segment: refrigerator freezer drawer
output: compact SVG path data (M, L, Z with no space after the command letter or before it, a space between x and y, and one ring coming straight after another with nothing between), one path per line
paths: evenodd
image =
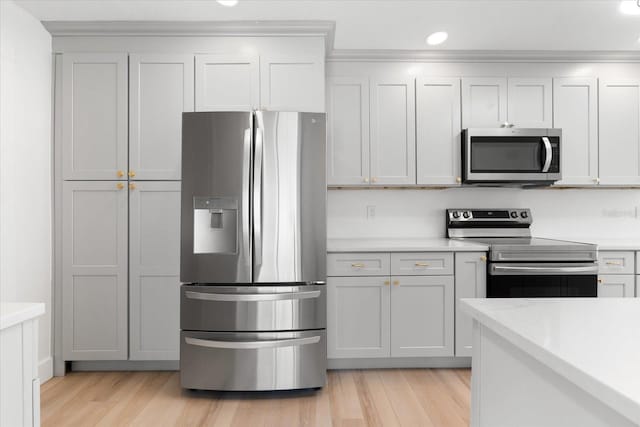
M281 390L323 387L326 382L326 330L296 331L294 332L228 333L181 331L180 358L181 382L182 388L232 391Z
M326 285L274 286L210 286L182 285L181 290L181 329L199 331L264 331L322 329L326 327Z

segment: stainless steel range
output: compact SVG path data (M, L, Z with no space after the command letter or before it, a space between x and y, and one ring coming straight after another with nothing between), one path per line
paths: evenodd
M529 209L447 209L446 214L447 235L451 238L469 240L486 244L490 247L487 268L487 297L597 297L597 247L592 244L532 237L530 228L533 220Z
M180 359L181 383L184 388L222 390L272 390L322 387L326 381L326 201L325 156L325 115L313 113L257 112L199 112L183 114L181 242L181 316Z

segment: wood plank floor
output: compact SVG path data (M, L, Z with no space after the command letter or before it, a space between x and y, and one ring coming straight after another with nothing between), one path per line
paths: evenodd
M43 426L112 426L127 425L150 426L352 426L417 426L452 427L469 425L470 400L470 369L392 369L388 370L367 370L329 371L328 386L319 391L304 391L253 393L194 392L180 389L178 372L73 372L64 377L53 378L42 386L41 399L41 420Z

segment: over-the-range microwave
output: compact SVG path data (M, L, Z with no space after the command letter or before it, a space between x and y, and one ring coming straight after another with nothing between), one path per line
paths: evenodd
M535 186L542 185L549 185L561 179L560 159L562 129L530 128L471 128L463 130L462 139L462 156L463 184L486 185Z

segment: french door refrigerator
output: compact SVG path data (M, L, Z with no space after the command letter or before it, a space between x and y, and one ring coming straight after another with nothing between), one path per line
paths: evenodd
M203 112L183 113L182 142L181 247L180 273L181 285L181 314L180 359L181 383L184 388L218 390L274 390L322 387L326 381L326 174L325 166L326 134L325 114L320 113L277 112Z

